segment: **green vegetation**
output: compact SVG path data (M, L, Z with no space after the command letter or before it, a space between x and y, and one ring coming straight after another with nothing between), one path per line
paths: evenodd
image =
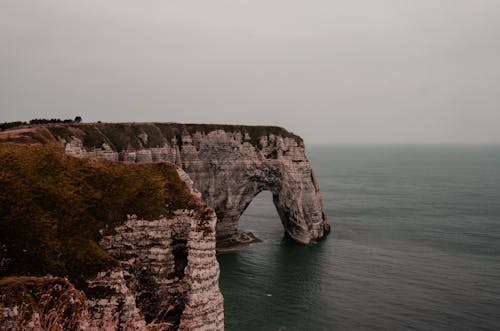
M0 131L0 142L9 142L27 144L33 144L40 143L45 144L50 143L55 141L54 135L44 126L39 126L35 128L25 127L15 128L8 130Z
M109 123L98 126L99 130L107 137L111 144L114 150L119 151L130 149L137 149L141 147L140 142L138 138L134 133L134 131L131 125L124 124L118 123ZM84 130L87 128L83 128Z
M86 311L86 306L85 297L82 292L76 289L65 278L37 277L6 277L0 280L0 300L6 307L17 307L18 316L0 315L0 329L13 331L30 329L35 330L75 330L79 329L81 319L85 317Z
M238 132L243 135L248 134L250 138L249 142L260 150L260 139L263 135L268 137L272 134L287 138L295 139L299 144L303 144L303 139L281 127L271 126L220 125L218 124L189 124L167 123L100 123L92 124L91 123L79 125L55 125L47 126L47 129L56 137L66 139L73 135L83 140L83 144L88 148L101 147L103 142L107 142L116 151L120 151L128 149L138 149L142 147L150 148L153 147L163 147L167 142L171 145L172 139L177 138L177 144L182 148L182 134L192 134L199 132L206 134L218 130L223 130L226 132ZM140 134L147 134L147 142L141 141ZM79 132L75 133L76 128Z
M30 120L29 124L41 124L60 123L79 123L81 122L81 118L82 117L78 116L74 119L76 120L68 119L66 119L62 120L57 118L47 119L34 119Z
M243 135L248 134L250 138L249 143L261 150L260 139L264 136L275 135L296 140L299 145L303 145L303 139L281 127L271 126L220 125L216 124L190 124L168 123L92 123L78 124L76 120L72 123L53 123L42 126L37 126L20 133L14 138L2 139L8 141L26 143L47 142L46 137L40 137L42 131L46 131L53 136L51 140L62 139L68 140L73 136L82 140L85 147L90 148L100 148L104 142L108 143L114 150L119 152L123 150L158 147L163 147L167 142L171 145L172 139L177 138L177 143L182 149L182 135L199 132L206 134L218 130L223 130L227 132L238 132ZM141 138L144 134L148 136L146 140ZM5 136L11 131L4 131Z
M22 126L26 126L29 124L40 124L61 123L80 123L82 120L81 116L76 116L75 119L71 120L72 119L66 119L62 120L57 118L49 119L33 119L28 122L20 121L8 122L0 123L0 131L6 130Z
M179 179L175 167L169 163L127 164L103 160L79 159L63 155L59 147L54 144L42 145L22 145L5 143L0 145L0 247L0 254L12 262L0 269L0 277L14 275L40 275L69 276L70 280L78 286L84 286L83 280L99 271L116 265L117 261L96 244L104 233L112 233L115 226L125 221L128 214L136 214L147 219L157 218L161 215L169 216L177 209L193 209L204 211L190 193L186 184Z
M211 124L189 124L167 123L155 123L165 137L170 142L174 137L178 137L185 133L193 134L199 132L206 134L213 131L219 130L223 130L226 132L238 132L244 135L247 134L250 136L250 143L257 148L260 149L260 138L263 136L268 136L272 134L280 136L284 138L291 138L296 140L299 144L303 144L302 138L292 133L281 127L273 126L257 126L235 125Z
M102 144L105 142L109 144L113 147L113 145L103 133L99 130L97 126L93 125L50 125L45 128L57 139L63 139L67 141L71 140L71 137L77 137L82 140L83 144L87 147L91 148L98 147L102 147Z
M17 276L15 277L5 277L0 280L0 294L5 297L2 297L4 304L18 304L25 303L33 305L38 304L42 295L53 291L55 287L61 289L58 291L66 290L71 288L71 284L63 278L34 277L22 276Z
M25 125L29 124L27 122L19 121L15 121L13 122L6 122L0 123L0 131L2 131L14 128Z

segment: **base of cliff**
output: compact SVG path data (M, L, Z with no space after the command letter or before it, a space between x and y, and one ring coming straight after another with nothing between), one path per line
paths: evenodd
M228 238L218 239L216 247L217 252L227 252L236 251L253 243L262 242L262 240L258 238L251 232L240 232L235 235Z

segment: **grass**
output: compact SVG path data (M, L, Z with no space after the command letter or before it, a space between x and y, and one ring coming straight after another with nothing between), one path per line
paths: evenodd
M173 137L177 138L185 133L193 134L199 132L206 134L213 131L219 130L223 130L226 132L240 132L243 136L247 133L250 137L249 142L258 149L260 149L260 139L263 135L268 137L272 134L280 136L284 138L291 138L296 140L299 144L303 144L303 139L281 127L273 126L257 126L235 125L211 124L189 124L167 123L154 123L159 128L163 135L170 143Z
M45 277L24 277L5 277L0 280L0 301L6 307L10 307L10 313L18 313L14 315L0 314L0 330L21 331L29 330L48 331L82 330L93 331L114 331L119 329L128 330L134 329L132 319L127 325L120 324L120 316L124 316L128 312L122 304L118 305L115 310L101 312L93 316L93 306L86 301L85 293L76 289L68 280L63 278ZM174 330L178 328L178 324L168 320L159 315L150 322L143 330ZM166 307L166 314L175 315L179 321L182 313L176 306Z
M97 245L103 234L112 233L115 226L125 221L128 214L136 214L140 217L151 219L171 215L176 209L189 209L202 210L184 182L178 177L175 167L169 163L127 164L105 160L79 159L65 156L57 144L39 145L24 145L5 143L0 146L0 242L5 248L2 254L12 262L0 269L0 276L23 275L39 276L49 274L56 276L66 276L79 287L85 286L85 279L101 270L117 265L117 261Z
M303 145L303 139L281 127L271 126L255 126L212 124L190 124L168 123L97 123L65 124L58 123L45 125L35 125L31 126L21 134L2 140L24 143L32 143L54 141L61 139L68 140L72 135L82 139L84 145L88 148L102 147L103 142L108 143L114 150L119 152L124 150L157 147L163 147L167 142L171 145L173 137L177 139L177 143L182 147L182 135L200 132L206 135L212 131L221 130L228 132L240 132L244 137L247 133L250 138L248 142L257 148L261 149L260 141L261 137L268 137L272 134L279 136L296 140L299 145ZM144 133L148 135L147 142L142 141L138 136ZM9 134L9 129L2 133L6 138Z
M8 306L13 306L17 304L24 303L31 305L35 305L39 304L42 295L54 291L55 288L60 291L69 289L73 286L69 282L63 278L38 277L22 276L12 276L10 277L5 277L0 279L0 294L3 298L2 302Z
M11 317L4 315L0 317L0 329L10 330L14 331L31 329L36 330L52 331L73 330L78 330L87 312L85 298L84 294L80 291L76 290L68 281L62 278L38 277L7 277L0 280L0 299L5 306L12 307L16 307L17 315Z

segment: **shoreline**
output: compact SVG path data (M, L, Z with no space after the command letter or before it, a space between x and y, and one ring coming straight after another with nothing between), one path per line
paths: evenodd
M217 243L216 249L216 253L227 253L237 251L254 243L262 242L262 240L258 238L251 232L239 232L238 237L234 237L222 241Z

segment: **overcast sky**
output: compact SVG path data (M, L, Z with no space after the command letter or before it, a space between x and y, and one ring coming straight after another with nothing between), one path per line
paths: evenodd
M37 117L73 118L78 114L86 121L166 121L281 125L303 136L307 143L433 143L500 143L500 0L489 0L233 0L171 1L167 0L0 0L0 121L28 120Z

